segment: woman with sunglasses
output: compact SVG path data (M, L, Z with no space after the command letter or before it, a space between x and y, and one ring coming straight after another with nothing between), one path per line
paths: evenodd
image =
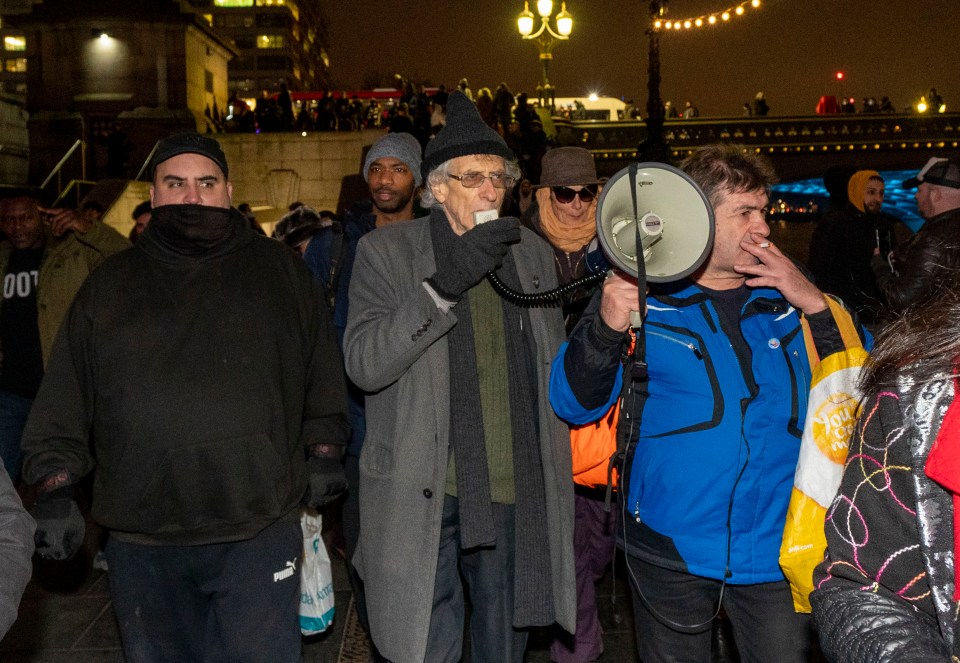
M533 202L523 215L521 222L545 239L554 249L558 283L562 285L586 274L586 256L588 247L596 234L596 209L600 186L592 153L581 147L561 147L547 151L542 160L540 181L536 188ZM575 495L575 519L574 548L577 588L577 619L575 636L560 632L549 648L553 663L582 663L598 659L603 651L602 631L597 610L595 583L602 575L613 556L615 515L604 510L604 490L577 485ZM591 287L576 293L562 309L568 335L580 317L593 292Z
M578 147L560 147L548 151L542 159L540 183L535 187L534 201L522 216L521 222L546 240L554 249L558 280L561 285L585 275L586 271L585 258L588 246L596 235L596 205L599 192L599 182L592 154L586 149ZM568 334L572 330L593 292L586 291L577 293L564 307L564 317Z

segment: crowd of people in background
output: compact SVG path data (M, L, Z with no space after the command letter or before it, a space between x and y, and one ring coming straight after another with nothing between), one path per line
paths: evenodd
M325 91L295 102L285 83L281 84L278 92L262 91L252 103L237 96L230 100L226 109L219 109L216 102L204 110L209 132L340 131L355 131L390 127L394 130L408 130L424 143L443 126L446 102L449 91L444 83L433 88L398 75L391 82L397 96L361 98L356 94ZM476 103L485 122L506 136L515 131L523 131L525 114L534 112L526 91L514 94L504 81L493 87L481 87L474 91L465 77L455 86ZM893 113L899 111L888 97L864 97L859 107L854 98L826 95L816 105L816 114L851 113ZM666 119L697 119L701 112L692 100L686 100L681 109L668 99L663 106ZM743 104L741 115L749 117L767 117L770 112L765 93L759 90L754 98ZM557 116L574 120L586 118L581 101L555 108ZM943 98L934 87L919 100L935 113L943 106ZM643 113L630 99L622 119L643 120Z
M709 253L688 279L639 291L636 277L613 270L602 283L575 288L562 308L524 308L486 280L493 271L512 289L530 295L583 277L596 236L597 205L605 184L588 149L552 145L528 96L503 83L473 90L464 78L450 91L399 79L400 98L389 103L327 96L298 108L287 89L206 113L216 131L382 131L362 162L367 195L336 212L294 202L268 239L249 205L235 205L226 157L213 137L190 133L162 139L151 164L151 195L132 212L133 228L126 239L102 223L103 207L92 202L74 210L47 209L28 193L0 200L0 262L6 276L0 320L0 457L0 515L19 542L0 604L0 637L13 621L32 551L57 560L76 554L89 516L111 532L105 551L124 650L131 661L201 660L215 651L234 660L296 661L301 641L292 617L299 592L277 572L299 555L298 506L339 506L343 553L360 620L378 661L458 661L468 621L473 661L522 661L531 629L546 629L555 663L589 663L604 654L595 586L620 546L627 564L638 651L644 661L710 659L714 619L730 620L742 661L808 661L818 649L810 617L796 614L778 559L814 361L844 349L843 326L879 358L863 379L870 411L857 424L854 453L886 468L882 485L898 487L897 496L857 494L871 474L852 462L827 520L828 555L816 573L813 620L829 661L893 660L916 647L931 661L960 653L955 634L960 577L953 568L958 522L940 514L960 506L960 405L956 332L960 262L960 160L935 155L909 181L925 224L916 234L882 211L887 182L867 163L836 165L823 176L830 195L804 266L773 243L766 213L775 173L768 159L731 144L701 146L679 166L716 213L716 237ZM613 413L622 418L620 480L576 477L570 430L597 425ZM861 552L848 525L855 502L869 527L885 533ZM207 586L240 591L255 574L272 575L229 607L205 594ZM7 478L36 490L35 532ZM744 105L744 115L765 117L771 109L762 91ZM689 99L681 111L667 101L667 118L697 119L700 109ZM76 492L91 491L92 515L81 514ZM647 310L647 325L638 329L630 313ZM890 430L918 441L900 446Z

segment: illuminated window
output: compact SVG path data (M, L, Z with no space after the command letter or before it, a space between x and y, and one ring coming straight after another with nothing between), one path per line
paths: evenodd
M11 73L22 73L27 71L27 58L12 58L4 60L4 71Z
M284 0L256 0L256 6L283 6L286 4Z
M22 35L8 35L4 37L4 51L26 51L26 38Z
M202 15L205 21L206 19L207 24L212 26L213 24L213 15L208 13L206 14L202 14Z
M281 35L259 35L257 38L257 48L264 49L283 48L285 45L285 38Z
M214 0L214 5L218 7L254 7L254 0Z

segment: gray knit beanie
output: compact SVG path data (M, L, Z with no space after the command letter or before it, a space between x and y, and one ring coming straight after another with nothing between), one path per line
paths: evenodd
M491 155L500 156L510 161L517 158L500 135L483 121L475 104L459 90L449 94L446 110L446 124L426 146L421 172L424 179L433 170L445 162L456 157L475 155Z
M363 172L364 179L369 182L369 168L373 161L381 157L395 158L406 164L413 174L416 186L420 186L422 182L421 169L421 147L419 141L409 133L402 132L400 133L388 133L376 141L369 150L364 163Z

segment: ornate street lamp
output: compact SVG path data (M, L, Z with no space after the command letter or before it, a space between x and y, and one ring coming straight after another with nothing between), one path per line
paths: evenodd
M661 77L660 72L660 56L659 41L668 0L650 0L649 5L651 20L647 33L649 38L648 61L648 97L646 106L647 114L645 121L647 128L647 138L638 145L638 151L641 161L652 161L669 163L669 154L664 137L665 108L660 92Z
M518 17L517 22L520 35L524 40L534 40L538 47L542 71L541 81L537 88L539 102L541 106L548 106L553 110L555 99L555 90L550 84L548 76L549 64L552 59L552 49L557 42L568 40L573 28L573 17L566 11L565 2L561 2L561 11L555 16L556 32L550 25L550 20L553 10L553 0L537 0L537 9L542 23L537 31L533 31L535 19L534 15L529 9L529 1L525 0L525 7Z

